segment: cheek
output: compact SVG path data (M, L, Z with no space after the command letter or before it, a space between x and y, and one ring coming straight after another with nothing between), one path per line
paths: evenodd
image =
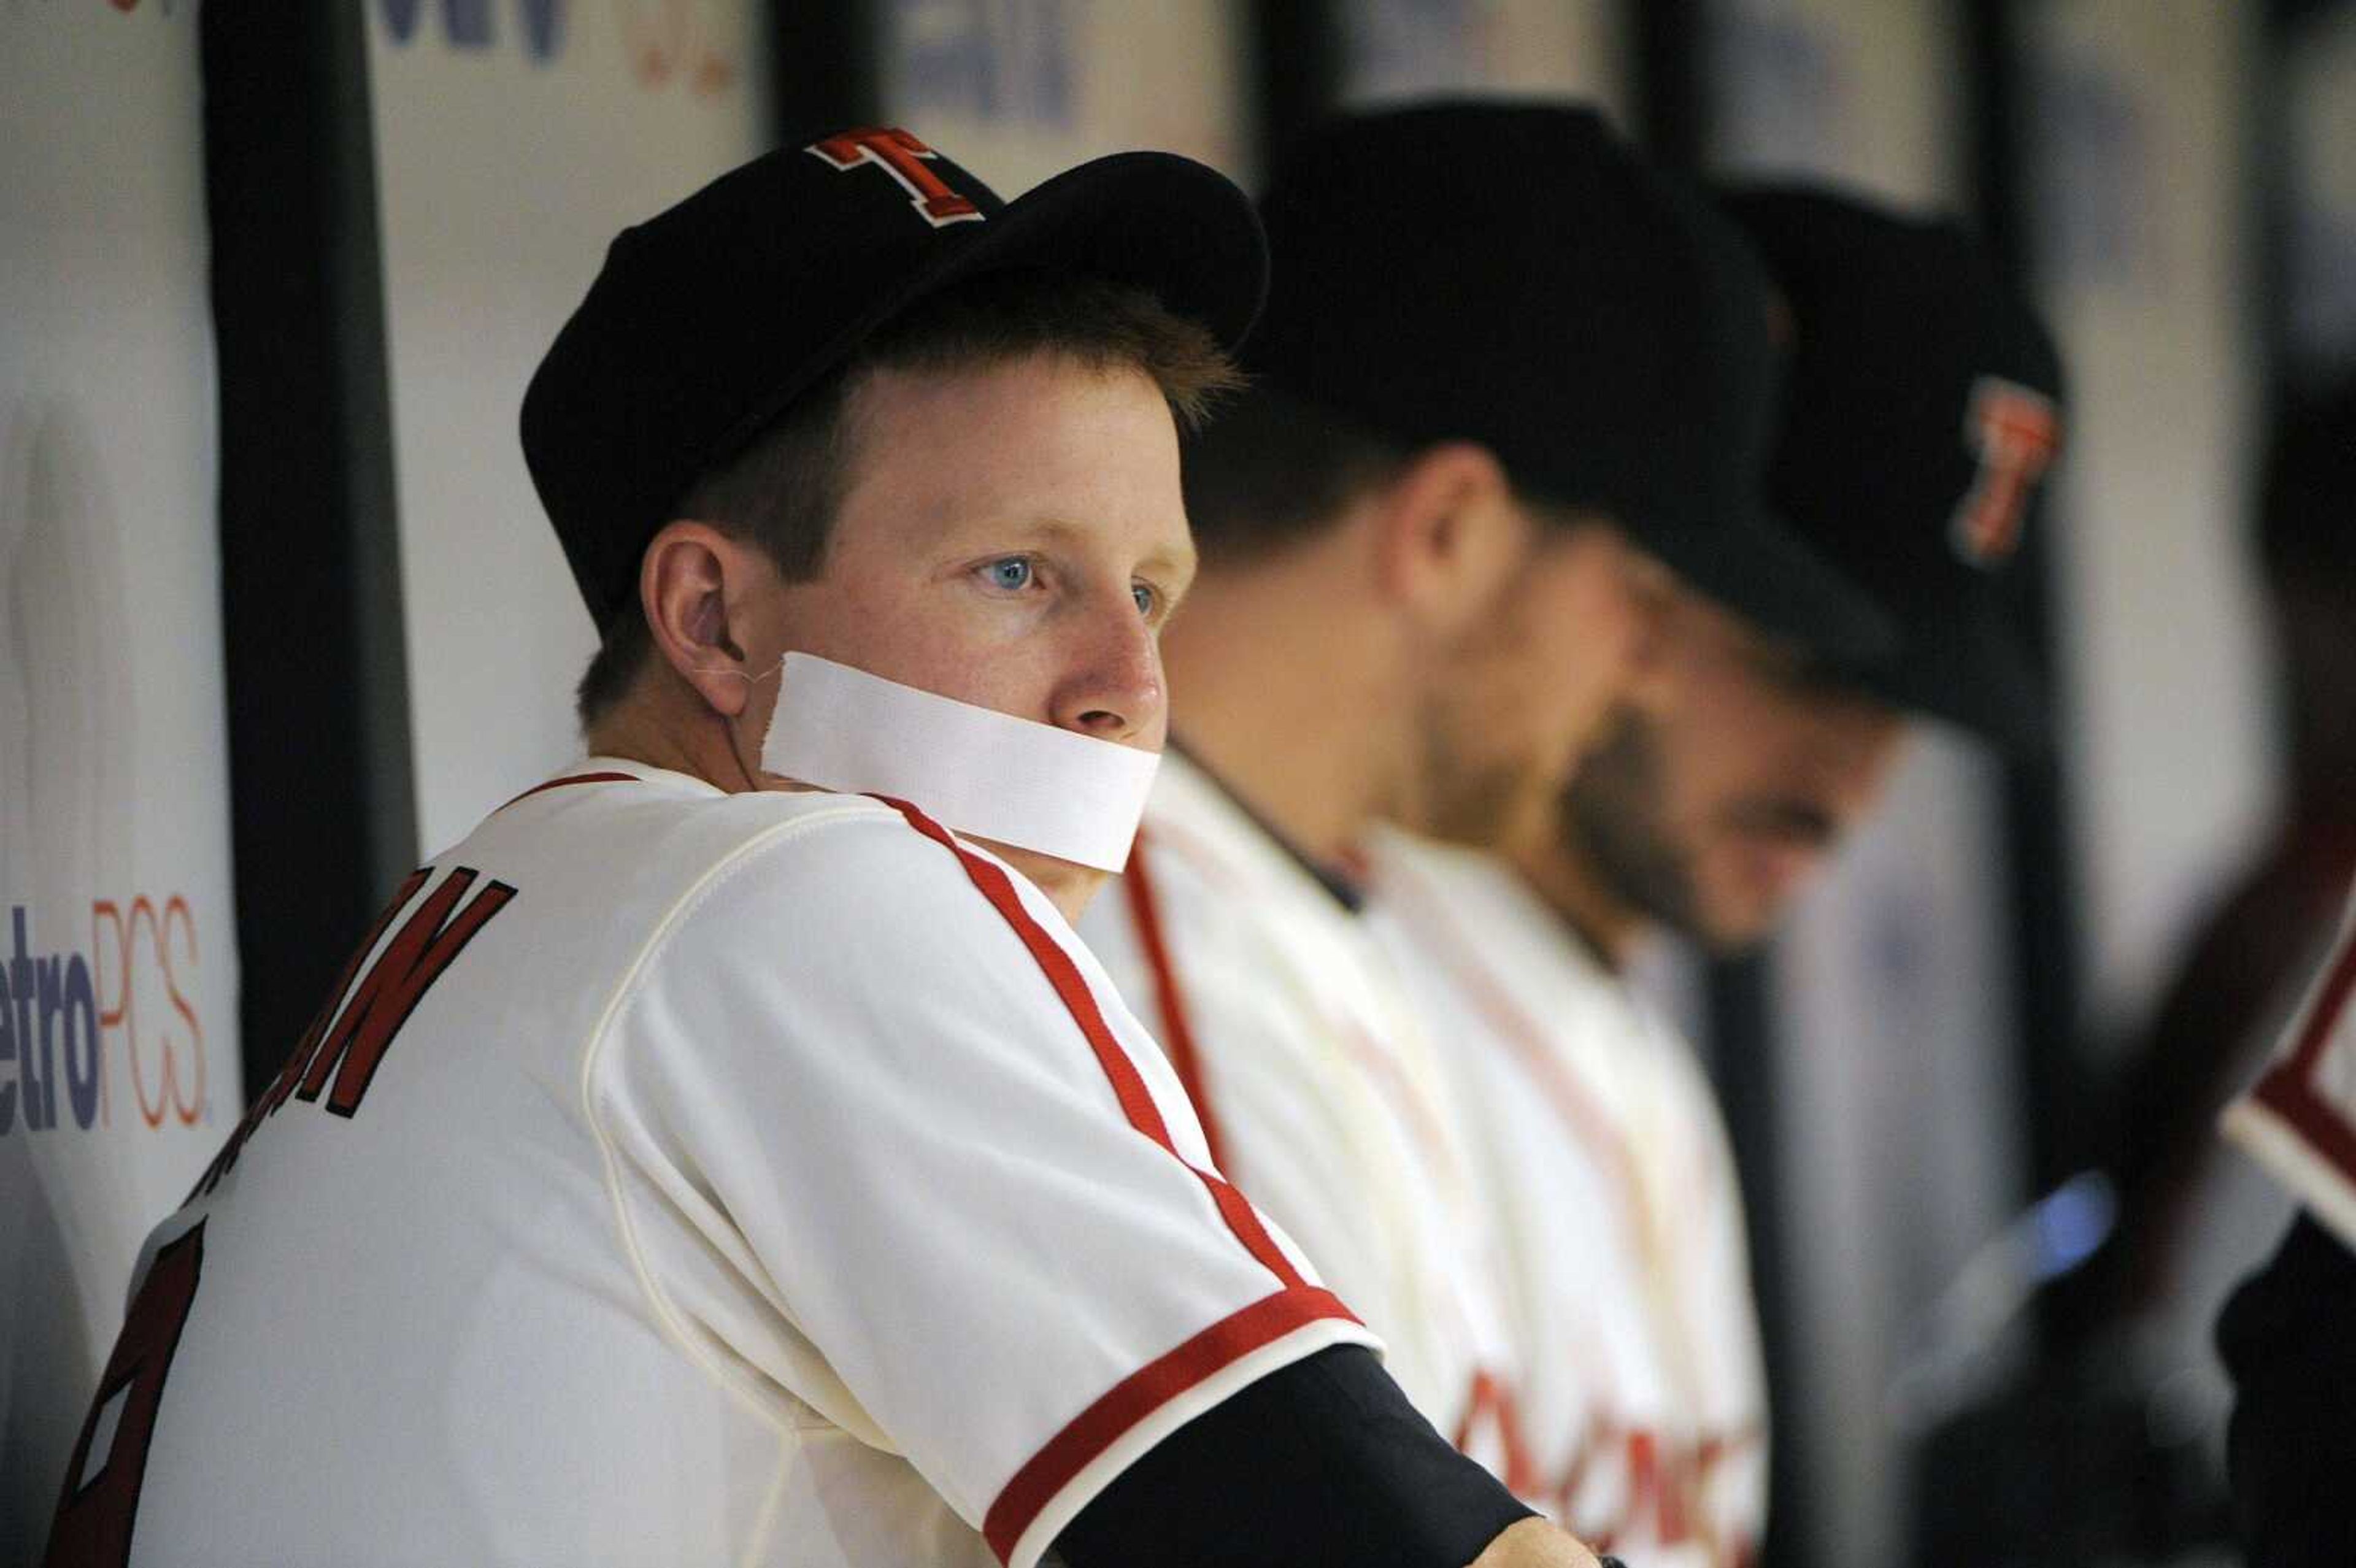
M873 580L839 582L833 594L814 596L815 612L800 628L795 645L895 681L981 706L1027 714L1041 704L1031 688L1039 684L1037 639L1028 636L1028 613L937 581Z

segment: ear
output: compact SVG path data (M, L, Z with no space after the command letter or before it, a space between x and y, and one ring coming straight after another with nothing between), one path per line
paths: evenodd
M639 588L641 603L654 645L669 667L716 711L732 719L744 710L755 680L766 671L755 668L738 624L752 592L775 571L759 550L702 522L678 519L659 529L642 555Z
M1682 595L1687 592L1669 568L1632 544L1622 542L1621 565L1626 588L1637 615L1637 631L1631 649L1623 699L1648 709L1660 707L1669 695L1675 662L1670 656L1679 621Z
M1485 616L1528 549L1534 523L1515 502L1503 467L1489 450L1472 443L1451 442L1419 452L1384 494L1375 519L1377 581L1386 595L1419 622L1443 633L1456 632Z

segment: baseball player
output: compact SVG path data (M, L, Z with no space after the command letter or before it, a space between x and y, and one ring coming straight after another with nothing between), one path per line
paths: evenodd
M2333 952L2314 981L2266 1073L2225 1112L2224 1132L2276 1176L2302 1206L2278 1252L2229 1299L2217 1325L2217 1346L2235 1383L2236 1402L2229 1433L2228 1462L2240 1535L2253 1568L2307 1568L2347 1562L2356 1544L2343 1486L2356 1446L2347 1418L2356 1395L2356 1358L2347 1328L2356 1309L2356 904L2351 905Z
M1509 1377L1527 1467L1515 1488L1598 1542L1651 1564L1741 1564L1762 1540L1765 1501L1765 1395L1736 1171L1712 1094L1684 1040L1622 983L1625 965L1647 933L1662 927L1723 951L1762 936L1825 849L1876 798L1909 711L1941 716L2004 740L2033 739L2038 697L1995 597L2030 495L2056 446L2056 365L2042 328L1954 227L1900 219L1819 192L1762 188L1725 203L1768 261L1796 335L1768 496L1804 538L1869 592L1906 632L1894 656L1850 660L1787 624L1780 636L1709 582L1687 577L1630 688L1623 717L1550 813L1493 860L1389 833L1371 844L1377 927L1446 1039L1461 1097L1482 1109L1481 1149L1508 1275Z
M2356 1402L2356 1352L2347 1330L2356 1310L2356 906L2346 906L2325 959L2291 1019L2273 1064L2225 1114L2225 1130L2300 1208L2275 1255L2236 1290L2215 1324L2215 1339L2236 1392L2227 1459L2242 1545L2253 1568L2303 1568L2356 1558L2356 1532L2342 1487L2356 1448L2345 1417ZM2208 1010L2169 1021L2155 1038L2203 1044L2211 1071L2231 1058L2211 1037L2226 981L2271 983L2309 942L2320 879L2346 857L2340 844L2356 801L2348 792L2356 722L2346 695L2356 666L2356 621L2349 614L2356 568L2350 509L2356 505L2356 376L2344 374L2332 384L2287 404L2276 421L2264 472L2258 549L2278 629L2290 701L2292 817L2258 873L2222 909L2210 946L2240 961L2209 967ZM2171 1193L2185 1214L2174 1252L2201 1261L2248 1242L2249 1204L2225 1211ZM2182 1105L2201 1103L2182 1086L2198 1077L2179 1061L2154 1060L2148 1081L2175 1084L2174 1104L2153 1093L2146 1141L2162 1151ZM2227 1178L2204 1181L2204 1200Z
M1418 1419L1373 1357L1377 1343L1293 1243L1218 1173L1180 1083L1068 926L1103 871L1069 857L1071 809L997 816L958 793L964 773L1102 781L1164 730L1155 633L1191 575L1174 424L1220 385L1261 292L1265 252L1241 195L1198 165L1143 153L1087 164L1010 205L905 131L867 128L796 140L621 236L525 396L525 455L604 644L581 694L593 756L516 799L402 886L289 1061L148 1248L127 1319L70 1465L48 1552L51 1563L464 1563L867 1564L1279 1563L1592 1563ZM915 782L920 800L834 793L778 768L781 752L841 762L849 744ZM928 814L934 797L1005 827L994 842ZM987 738L948 775L930 760L946 735ZM876 709L811 718L844 690Z
M1256 388L1188 453L1188 496L1205 569L1168 642L1180 739L1163 767L1121 890L1093 909L1082 932L1172 1053L1219 1162L1267 1207L1390 1347L1389 1367L1434 1424L1508 1478L1521 1477L1479 1162L1438 1037L1425 1030L1365 923L1347 858L1374 818L1392 813L1440 835L1498 833L1500 820L1544 810L1615 694L1647 616L1657 555L1721 577L1762 613L1847 626L1869 649L1875 620L1793 545L1747 521L1765 448L1771 357L1764 283L1741 243L1700 205L1646 169L1588 112L1564 107L1440 103L1340 121L1280 164L1261 207L1276 264L1271 305L1248 350Z

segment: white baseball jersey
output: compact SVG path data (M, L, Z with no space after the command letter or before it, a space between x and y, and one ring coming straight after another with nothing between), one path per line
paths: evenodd
M1510 1486L1591 1542L1648 1564L1718 1568L1750 1561L1762 1535L1765 1498L1765 1388L1737 1175L1712 1091L1686 1042L1612 975L1508 869L1494 859L1385 832L1369 844L1376 931L1398 961L1477 1120L1479 1151L1505 1273L1506 1377L1515 1396Z
M281 1076L256 1104L185 1209L162 1228L71 1476L59 1541L136 1564L391 1563L1033 1564L1086 1501L1166 1434L1259 1376L1336 1342L1375 1343L1288 1242L1216 1173L1179 1082L1052 905L1023 877L913 813L856 795L723 793L687 776L601 758L506 806L404 885Z
M2271 1170L2306 1207L2352 1247L2356 1247L2356 902L2351 902L2331 956L2310 987L2271 1065L2250 1090L2225 1111L2223 1130Z
M1089 911L1080 928L1133 1007L1151 1020L1194 1097L1218 1163L1279 1221L1388 1347L1387 1370L1440 1432L1486 1462L1496 1456L1480 1418L1494 1401L1492 1360L1498 1343L1488 1233L1451 1086L1388 965L1355 912L1196 766L1174 752L1166 754L1128 871Z

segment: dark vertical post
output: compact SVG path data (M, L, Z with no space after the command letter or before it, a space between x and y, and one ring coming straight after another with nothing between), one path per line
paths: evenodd
M767 9L767 38L775 92L773 115L779 135L790 135L815 127L875 123L884 117L881 67L881 0L773 0Z
M1798 1364L1799 1308L1786 1221L1785 1151L1776 1116L1782 1043L1774 1025L1773 952L1770 947L1714 964L1708 976L1708 1058L1740 1180L1762 1348L1769 1385L1770 1463L1767 1534L1758 1559L1759 1568L1787 1568L1814 1562L1821 1553L1808 1461L1791 1372Z
M2080 973L2073 847L2070 837L2064 760L2058 752L2009 764L2004 799L2019 1080L2025 1092L2030 1189L2040 1192L2104 1156L2093 1139L2104 1118L2089 1115L2094 1099L2080 1028ZM1973 189L1979 225L2001 263L2017 278L2030 279L2034 271L2029 174L2021 130L2029 121L2016 10L2010 0L1969 0L1963 13L1970 93L1967 101ZM2063 678L2066 650L2059 624L2057 568L2049 528L2032 528L2024 536L2021 564L2013 574L2023 595L2021 608L2034 657L2050 688Z
M278 1070L380 901L415 861L415 823L366 32L371 7L209 5L201 16L208 202L220 414L220 529L243 1061L248 1095L259 1093Z
M1251 9L1252 53L1258 121L1260 164L1263 169L1298 135L1337 105L1344 87L1344 45L1337 5L1331 0L1258 0Z
M1712 127L1709 105L1706 0L1627 0L1623 14L1633 55L1638 137L1655 156L1666 165L1691 173L1707 155Z

